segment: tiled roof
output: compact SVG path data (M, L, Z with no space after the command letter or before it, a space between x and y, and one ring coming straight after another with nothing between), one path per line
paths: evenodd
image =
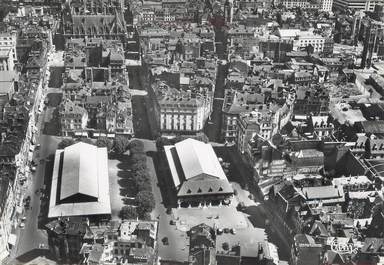
M205 176L205 179L201 180L188 180L184 182L178 192L178 196L196 196L203 195L224 194L229 194L233 193L233 189L227 180L222 180L212 179L211 180L209 176Z

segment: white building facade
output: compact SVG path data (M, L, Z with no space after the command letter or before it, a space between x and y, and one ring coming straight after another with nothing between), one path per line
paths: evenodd
M164 101L160 103L160 129L164 132L191 132L189 133L197 132L202 130L205 122L209 116L211 109L210 98L201 98L199 99L191 99L187 101L183 100L175 99L165 102Z
M333 1L334 0L322 0L321 3L320 10L324 12L330 12L332 11Z
M279 37L283 40L289 41L293 41L293 50L296 51L303 50L310 45L313 47L313 52L315 53L319 53L323 52L324 48L325 38L322 36L314 33L312 29L306 31L302 31L298 29L279 29L278 33Z
M16 42L17 40L16 33L0 33L0 48L1 50L12 49L12 57L15 63L17 60Z

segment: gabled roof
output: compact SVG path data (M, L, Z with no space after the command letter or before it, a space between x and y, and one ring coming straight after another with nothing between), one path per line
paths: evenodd
M224 194L233 193L233 190L227 179L225 174L211 145L192 139L187 139L175 144L175 146L164 146L166 156L173 180L175 186L178 190L178 196L186 196L214 194Z
M323 223L317 220L316 219L312 226L311 231L309 233L310 235L315 236L323 236L325 237L329 235L329 234L326 228Z
M345 261L343 257L338 253L334 251L330 250L328 250L325 254L325 258L327 262L327 264L345 264Z
M107 150L105 147L102 148L81 142L63 149L56 150L54 165L53 169L49 207L48 218L63 216L78 216L101 215L111 215L111 210L109 188L108 163Z
M62 200L77 194L87 195L91 197L98 198L99 191L98 190L97 167L93 166L97 159L97 146L92 145L81 142L79 142L64 149L61 185L60 200Z
M223 180L227 180L224 172L211 145L190 138L175 144L175 146L181 165L183 169L184 175L187 180L199 176L204 175L208 175Z
M226 194L233 193L233 190L231 186L227 180L223 180L211 179L210 181L209 177L205 176L202 179L198 180L192 180L184 182L179 190L178 195L179 196L207 195L212 194L210 195L217 194Z

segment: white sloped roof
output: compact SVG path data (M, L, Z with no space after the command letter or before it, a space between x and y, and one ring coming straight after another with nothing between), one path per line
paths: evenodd
M227 179L223 170L211 145L192 139L187 139L175 144L176 151L186 180L190 179L203 174L209 175L217 178L225 180Z
M95 164L97 160L97 147L92 145L81 142L79 142L64 149L64 153L62 171L60 198L62 200L76 194L82 194L97 198L99 193L98 188L97 168Z
M65 150L56 150L52 179L48 217L50 218L62 216L77 216L100 215L107 215L111 214L111 209L109 188L108 161L107 147L100 148L84 143L80 143L64 149ZM79 202L73 201L70 203L61 201L79 193L91 197L90 200Z

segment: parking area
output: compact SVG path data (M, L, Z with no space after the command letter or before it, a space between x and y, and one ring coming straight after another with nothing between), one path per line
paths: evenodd
M244 208L254 207L258 207L259 203L254 201L249 192L245 190L237 183L233 182L232 185L236 191L236 195L232 198L230 205L226 206L215 206L207 208L184 208L172 209L172 213L168 215L162 214L160 220L161 231L159 233L159 255L164 260L170 259L182 262L188 257L189 239L187 232L194 226L204 223L217 229L218 248L225 242L231 245L236 245L239 241L248 242L251 246L266 239L266 235L263 227L254 227L249 219L250 215L237 209L240 202L243 203Z
M219 229L243 229L248 227L249 223L246 217L243 213L237 211L236 206L236 200L232 200L234 201L228 206L214 206L207 208L180 208L174 210L174 218L176 222L177 229L184 231L189 231L192 227L202 223L204 223L210 226L215 227Z

